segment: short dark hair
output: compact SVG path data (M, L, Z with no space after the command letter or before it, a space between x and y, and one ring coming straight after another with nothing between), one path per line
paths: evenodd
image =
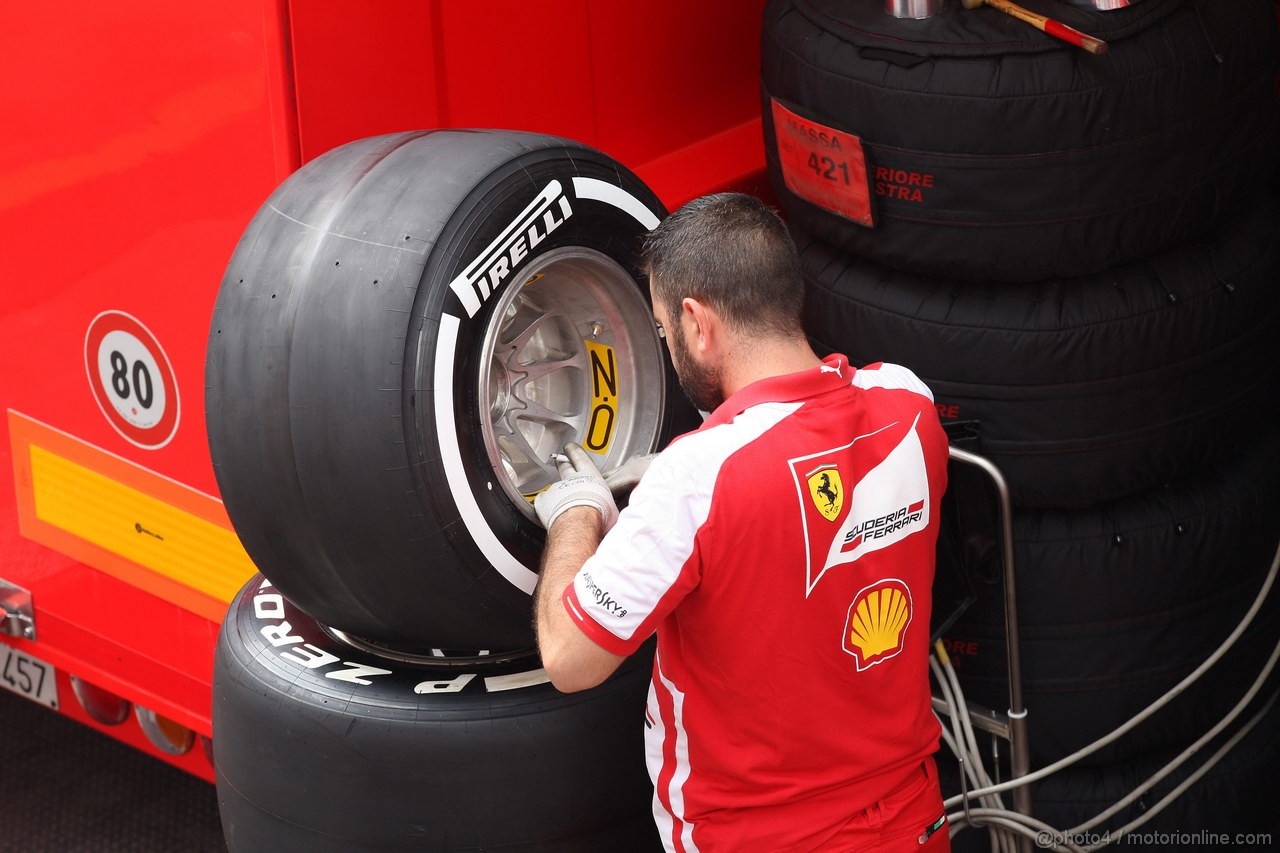
M694 199L675 211L647 236L642 249L641 268L648 275L654 300L663 305L673 322L680 316L682 300L690 296L716 309L732 327L787 336L801 333L804 286L796 247L778 214L756 197L740 193L720 193Z

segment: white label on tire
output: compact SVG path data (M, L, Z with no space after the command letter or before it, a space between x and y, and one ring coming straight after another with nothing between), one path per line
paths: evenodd
M401 673L357 661L345 661L329 651L307 642L305 637L295 632L295 628L288 619L289 614L284 596L274 592L270 581L263 578L256 590L252 602L253 618L252 627L262 636L281 659L315 672L325 678L355 685L368 686L376 683L371 679L391 675L394 681ZM544 668L539 668L477 679L478 673L451 673L449 677L418 681L412 689L416 695L461 693L473 683L491 693L520 689L549 683L550 679ZM7 647L0 643L0 653ZM331 669L336 664L343 668Z

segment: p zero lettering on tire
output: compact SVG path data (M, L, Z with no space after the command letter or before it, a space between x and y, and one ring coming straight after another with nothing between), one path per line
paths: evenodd
M302 850L326 853L396 850L541 850L644 853L661 849L651 814L652 789L644 765L642 726L650 655L633 655L607 683L581 694L561 695L549 682L534 652L463 656L426 651L422 656L338 640L334 632L305 615L259 575L240 590L218 637L214 679L214 757L224 833L231 851Z
M964 283L904 273L843 253L796 230L806 282L806 328L819 348L844 352L856 363L884 360L908 365L931 387L944 421L977 421L982 453L1002 467L1017 505L1025 507L1079 507L1134 494L1192 474L1229 452L1255 428L1260 403L1272 397L1280 369L1280 207L1264 198L1224 222L1215 233L1156 256L1095 275L1020 284Z
M1096 57L991 9L964 10L955 2L927 21L898 20L873 4L833 0L774 0L766 9L762 49L764 141L773 187L792 221L833 245L895 268L958 279L1016 281L1089 274L1160 252L1215 226L1274 171L1278 124L1274 87L1278 42L1273 4L1264 0L1217 3L1146 2L1102 14L1044 0L1028 0L1027 6L1108 41L1109 53Z
M249 225L228 267L210 330L207 369L208 434L219 486L234 526L257 566L304 610L326 624L360 635L454 647L495 648L531 645L529 607L543 535L527 498L555 479L549 455L569 439L585 444L606 472L632 455L652 451L671 435L675 419L693 414L665 392L671 378L645 291L631 273L638 241L665 213L657 199L624 167L597 151L567 140L516 132L453 130L396 134L353 142L312 161L278 188Z

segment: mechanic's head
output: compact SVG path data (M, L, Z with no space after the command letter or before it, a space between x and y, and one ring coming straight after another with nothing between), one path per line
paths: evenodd
M666 218L645 240L640 265L649 278L653 299L673 321L680 316L683 300L691 297L716 310L735 331L756 335L801 336L801 313L803 305L803 283L796 247L778 215L756 197L738 193L720 193L691 200Z
M756 198L739 193L723 193L694 199L670 215L646 238L640 265L649 278L655 316L664 329L681 388L697 408L713 411L725 399L723 358L732 356L735 347L747 349L760 340L802 338L803 285L796 248L778 215ZM692 352L686 335L693 334L708 311L713 312L733 340L708 352Z

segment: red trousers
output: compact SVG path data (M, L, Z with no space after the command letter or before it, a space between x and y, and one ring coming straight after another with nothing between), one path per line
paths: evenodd
M863 853L867 851L938 853L949 853L950 847L947 823L938 824L945 814L934 759L930 757L923 762L918 773L877 802L853 816L823 848L834 853Z

